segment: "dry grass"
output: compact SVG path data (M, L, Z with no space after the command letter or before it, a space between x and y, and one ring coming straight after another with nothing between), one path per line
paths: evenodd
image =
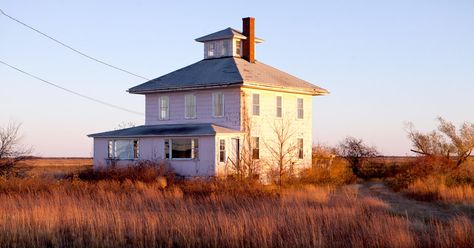
M436 176L431 176L426 178L417 180L413 183L408 186L409 187L403 191L410 196L416 199L427 201L438 201L444 203L469 205L474 207L474 187L468 184L460 185L446 186L446 177L441 176L435 177Z
M307 186L276 192L271 188L256 185L246 186L216 182L188 182L183 185L176 185L163 190L160 182L154 182L103 180L86 182L79 180L53 182L37 179L12 179L0 181L0 247L233 247L429 247L468 247L474 243L474 222L461 216L446 222L435 221L422 222L391 214L389 205L377 198L360 196L355 188L345 188Z

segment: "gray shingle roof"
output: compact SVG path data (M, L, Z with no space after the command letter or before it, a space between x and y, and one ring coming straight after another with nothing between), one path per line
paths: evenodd
M328 91L296 77L258 61L251 63L242 58L234 57L223 57L225 58L205 59L137 86L130 88L128 92L137 94L153 92L176 90L191 88L210 87L222 87L232 85L252 85L284 89L292 89L306 92L310 94L317 95L328 93Z
M113 138L138 137L161 136L203 136L214 135L217 133L240 133L240 131L220 126L215 124L209 123L197 123L195 124L173 124L151 125L145 125L134 127L111 131L93 134L89 134L88 137L101 138Z
M208 35L206 35L196 39L195 40L199 42L203 42L207 41L225 39L232 38L237 37L235 38L246 39L246 36L245 36L240 32L229 27L229 28L224 29L213 33Z
M210 41L215 40L227 39L234 38L244 39L248 38L239 31L229 27L229 28L224 29L195 39L195 41L202 42ZM255 42L259 43L263 42L263 39L262 39L255 37Z

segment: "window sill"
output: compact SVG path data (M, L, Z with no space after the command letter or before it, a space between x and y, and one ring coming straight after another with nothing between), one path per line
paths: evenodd
M109 161L135 161L139 160L139 158L129 159L112 158L107 158L104 160Z
M189 158L190 159L186 158L174 158L170 159L166 159L164 160L171 161L199 161L199 159L195 159Z

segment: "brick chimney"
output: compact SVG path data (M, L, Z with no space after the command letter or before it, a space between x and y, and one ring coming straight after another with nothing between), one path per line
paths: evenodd
M255 30L254 26L255 22L255 18L251 17L247 17L242 19L243 21L243 35L247 37L247 39L243 41L243 55L242 57L246 60L252 63L256 62L255 61Z

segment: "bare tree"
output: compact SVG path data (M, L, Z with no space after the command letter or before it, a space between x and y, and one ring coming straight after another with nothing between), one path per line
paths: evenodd
M24 146L21 143L21 136L19 131L22 125L11 121L6 125L0 128L0 176L3 176L11 172L11 171L16 164L17 163L22 160L31 153L32 149Z
M453 150L453 146L447 142L444 136L437 131L433 131L429 133L422 133L416 130L412 123L406 123L406 130L409 138L412 143L413 147L412 152L423 155L433 157L445 157L449 159L450 155Z
M364 144L363 140L353 137L347 137L339 143L337 151L339 155L347 160L351 166L352 170L355 175L359 175L359 168L362 161L363 160L368 158L377 156L379 153L375 147Z
M115 129L116 130L118 130L128 128L134 127L137 125L133 122L129 121L130 122L122 121L123 122L119 123Z
M462 124L457 133L455 125L448 121L447 121L441 117L438 117L439 125L438 129L450 139L452 145L457 156L457 166L461 165L461 164L467 160L471 154L474 148L474 123L469 123L465 122Z
M261 171L260 164L253 156L253 147L252 138L251 134L253 125L252 121L249 116L248 111L247 98L243 90L241 93L241 97L243 100L241 114L241 122L243 135L240 141L239 146L239 151L238 158L234 161L229 158L228 163L231 167L233 174L241 181L252 180L259 176Z
M284 118L276 120L270 124L272 130L273 136L272 138L263 140L265 147L269 153L269 157L265 159L265 163L270 167L270 175L276 177L276 183L281 187L285 179L291 179L294 175L295 169L295 165L298 161L298 155L299 149L296 138L296 129L293 128L291 118Z
M429 133L424 134L414 129L413 124L409 123L407 128L408 136L414 148L410 151L423 155L433 157L445 157L449 159L453 153L457 159L457 166L458 166L465 162L469 157L474 149L474 123L470 123L464 122L457 131L454 124L440 117L438 117L439 124L438 131L435 130Z

